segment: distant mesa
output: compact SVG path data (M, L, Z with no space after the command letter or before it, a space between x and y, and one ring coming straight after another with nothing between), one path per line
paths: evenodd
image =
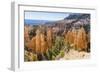
M79 18L82 19L89 18L90 20L90 14L86 14L76 13L72 13L74 14L70 14L68 17L64 18L64 20L69 19L75 19Z
M47 23L52 22L54 21L44 20L35 20L29 19L25 19L24 22L24 24L33 25L38 25Z

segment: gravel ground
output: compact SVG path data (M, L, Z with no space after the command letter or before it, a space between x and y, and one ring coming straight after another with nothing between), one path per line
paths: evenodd
M73 49L71 49L67 54L66 52L63 58L60 58L60 60L69 60L82 59L86 59L90 58L90 53L89 53L82 51L80 52Z

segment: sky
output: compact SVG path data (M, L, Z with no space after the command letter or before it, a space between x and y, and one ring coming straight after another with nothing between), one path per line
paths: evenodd
M30 11L25 11L25 19L38 20L48 20L52 21L61 20L70 15L68 14L70 13L64 13L50 12L36 12L32 11L34 12Z

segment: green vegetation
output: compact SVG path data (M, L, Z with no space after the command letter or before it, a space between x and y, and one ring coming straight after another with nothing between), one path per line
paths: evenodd
M50 48L46 51L47 52L41 55L41 56L37 54L32 53L34 52L30 52L26 50L25 51L25 55L24 60L27 61L38 61L38 59L39 61L38 56L41 57L42 60L44 56L45 58L45 60L56 60L56 59L59 55L59 58L64 57L64 53L68 48L69 45L64 43L64 38L59 36L57 36L54 41L54 43L51 48Z

